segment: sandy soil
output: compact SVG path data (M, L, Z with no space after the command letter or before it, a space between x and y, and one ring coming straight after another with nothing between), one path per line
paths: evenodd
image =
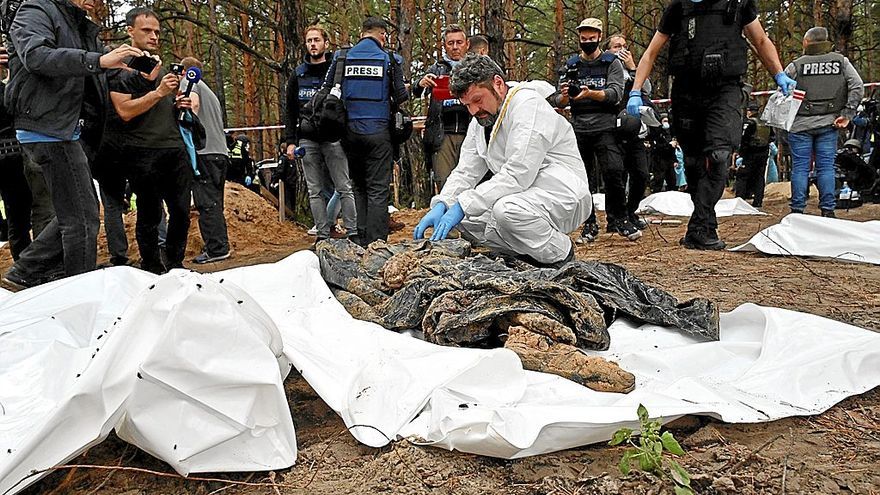
M26 493L121 494L296 494L381 493L409 494L436 493L477 494L672 493L671 486L644 474L622 478L616 469L622 449L598 445L514 461L499 460L398 443L377 450L360 445L345 430L343 424L300 376L294 374L286 380L301 455L293 468L276 473L246 473L198 475L263 485L247 486L128 471L85 468L60 470L28 489ZM685 417L671 427L689 454L680 461L694 477L699 493L880 493L880 388L845 401L821 415L750 425L729 425L706 418ZM677 244L686 226L652 226L638 243L605 233L596 243L578 247L577 257L620 263L647 281L684 298L700 295L716 300L724 312L749 301L812 313L872 329L880 329L880 266L776 257L747 253L686 251ZM227 192L227 216L235 255L227 261L195 269L215 270L278 260L294 251L308 247L313 241L300 226L277 223L277 214L257 197L238 187ZM112 436L70 463L119 466L170 472L168 466ZM720 236L732 246L747 240L761 229L776 222L788 211L783 193L775 192L766 197L764 210L772 214L764 217L734 217L720 220ZM880 219L880 205L870 205L849 211L837 211L840 218L859 220ZM407 238L422 212L408 210L395 215L407 228L392 235L392 240ZM201 242L194 217L188 258L200 252ZM6 249L0 257L0 270L10 266ZM132 241L132 258L138 257ZM131 230L134 217L126 218ZM809 213L818 213L814 202ZM103 249L100 262L108 259Z

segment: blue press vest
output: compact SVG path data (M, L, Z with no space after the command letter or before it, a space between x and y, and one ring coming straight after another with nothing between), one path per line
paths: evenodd
M567 68L573 68L577 67L580 81L582 85L588 85L591 89L598 90L604 90L607 85L607 80L609 68L616 58L614 54L606 51L602 53L596 61L592 62L588 62L581 59L579 54L574 55L567 60L566 65ZM571 108L572 114L587 113L617 113L617 107L607 102L600 102L588 99L577 101L571 101Z
M342 96L347 112L349 129L359 134L373 134L388 130L388 122L391 114L390 91L391 81L390 66L391 62L390 57L373 38L364 38L347 52L342 87Z
M304 63L296 67L295 74L298 80L298 93L297 97L301 107L311 100L321 87L324 81L324 77L311 74L308 74L308 64Z

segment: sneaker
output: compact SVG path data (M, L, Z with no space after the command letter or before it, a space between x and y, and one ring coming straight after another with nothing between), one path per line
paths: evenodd
M686 235L680 240L679 244L688 249L701 250L723 250L727 245L719 239L698 239Z
M316 225L315 225L307 231L307 234L311 236L316 236L318 231Z
M210 255L206 252L202 252L201 254L192 259L192 262L198 264L204 264L211 263L223 260L230 258L231 254L228 252L224 254L220 255Z
M628 220L617 220L619 221L610 222L605 230L610 233L617 233L631 241L637 240L642 236L642 232L632 223Z
M836 215L834 210L830 210L822 209L821 211L821 215L822 217L831 218L836 218Z
M580 237L576 241L577 244L583 244L589 242L594 242L599 236L599 227L597 223L593 222L590 222L585 224Z
M636 214L632 212L629 216L629 220L638 230L642 231L648 229L648 223Z

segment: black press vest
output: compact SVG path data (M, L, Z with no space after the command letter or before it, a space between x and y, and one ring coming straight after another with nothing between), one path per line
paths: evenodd
M582 59L579 54L574 55L567 60L565 70L577 68L580 84L594 90L606 90L609 68L616 58L613 53L603 52L595 61L589 62ZM601 102L589 99L584 99L579 101L571 101L571 111L573 116L589 113L602 113L617 114L617 106L608 102Z

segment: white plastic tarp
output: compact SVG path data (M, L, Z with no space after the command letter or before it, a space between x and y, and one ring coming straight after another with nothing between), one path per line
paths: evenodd
M637 211L640 214L657 214L688 217L693 213L693 203L689 194L677 191L666 191L652 194L642 200ZM716 217L725 217L737 215L764 215L767 214L751 206L741 198L720 199L715 207Z
M594 392L556 376L523 371L517 355L505 349L479 350L435 346L350 317L333 297L320 275L316 256L303 251L277 263L235 269L208 275L174 273L158 279L129 268L106 270L16 294L0 306L0 355L13 358L0 360L0 390L4 391L23 374L45 375L15 388L0 427L0 441L15 445L14 455L0 457L0 490L4 490L29 471L64 462L119 423L120 434L168 462L181 472L270 469L292 464L295 454L289 417L279 408L278 383L288 359L363 444L379 447L396 438L489 456L516 458L607 440L616 428L636 425L636 405L643 402L652 414L668 420L683 414L708 414L733 422L765 421L788 416L819 413L844 398L880 385L880 334L811 315L747 304L721 317L721 342L700 342L671 329L618 322L611 326L612 347L601 355L614 359L637 376L637 390L627 395ZM211 443L212 454L189 454L205 462L186 464L174 446ZM124 307L121 322L108 334L97 358L89 359L94 341ZM190 414L203 414L208 419L167 428L176 410L175 422ZM222 384L247 382L258 383L257 392L227 390ZM239 457L235 442L244 443L248 455L262 455L263 468L248 457ZM250 381L235 375L230 366L250 376L252 367L266 371ZM132 411L123 403L126 396L148 411ZM67 336L80 327L88 329L77 341ZM212 332L200 327L203 319L221 328ZM46 352L60 364L44 367ZM174 389L157 390L152 377ZM138 370L150 373L143 381L132 377ZM278 356L277 334L283 341L283 358ZM227 353L220 362L210 359L213 353ZM237 430L254 443L238 442ZM28 301L40 296L42 311ZM15 307L19 316L9 317L9 307ZM82 368L82 379L69 377Z
M800 214L790 214L783 218L779 223L766 228L755 235L746 243L729 250L734 251L756 251L774 255L789 255L841 260L845 261L880 264L880 221L875 220L863 222Z
M177 472L263 470L289 467L297 457L293 425L282 382L291 366L283 356L281 337L273 323L251 297L230 284L221 284L198 274L180 271L159 278L134 268L122 267L97 271L20 292L0 302L0 449L0 493L19 490L37 478L27 474L65 462L105 438L115 426L119 436L169 463Z

